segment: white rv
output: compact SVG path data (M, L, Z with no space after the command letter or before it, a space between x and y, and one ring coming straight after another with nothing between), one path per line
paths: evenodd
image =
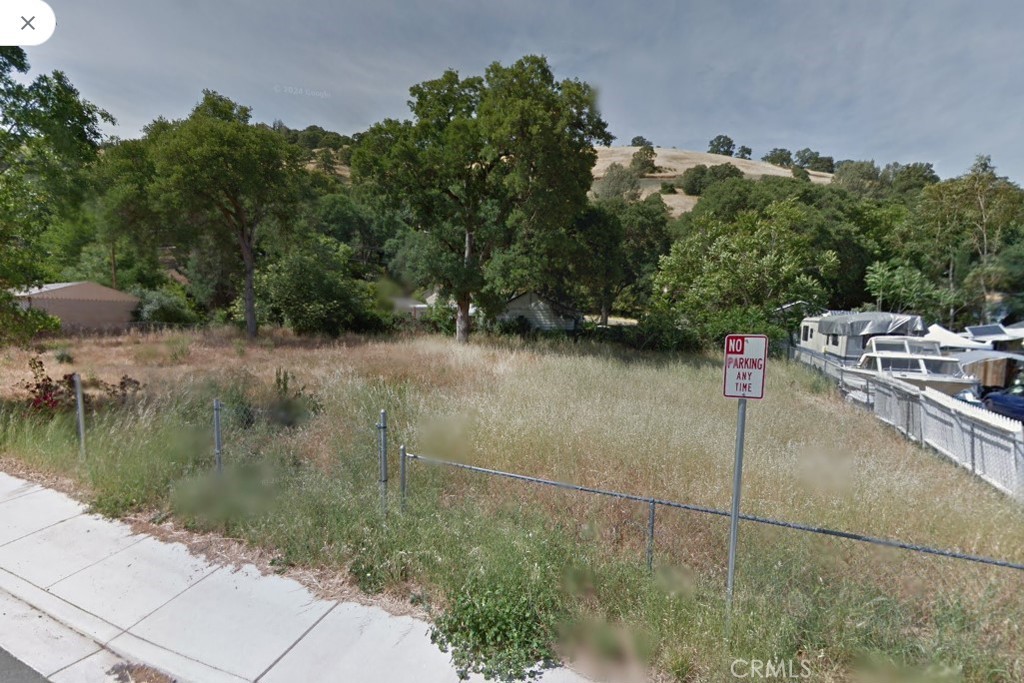
M883 335L896 335L915 336L925 334L926 328L920 316L879 312L852 313L848 312L831 312L822 315L806 318L801 322L798 341L795 353L797 359L819 367L826 360L847 365L856 364L867 348L868 342L872 337Z

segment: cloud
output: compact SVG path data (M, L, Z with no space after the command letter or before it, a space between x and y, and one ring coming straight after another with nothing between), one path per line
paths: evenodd
M644 4L523 0L514 4L463 0L275 3L246 1L144 3L128 0L53 0L59 29L48 44L28 50L35 69L64 69L85 95L118 116L120 135L132 135L156 115L184 116L208 86L253 107L256 117L301 126L315 123L344 132L358 131L385 117L405 117L409 86L452 68L478 74L492 61L510 62L526 53L545 53L560 77L579 77L599 89L601 110L620 141L641 133L660 145L703 150L711 136L724 132L761 155L772 147L810 147L835 157L933 161L942 176L964 172L977 153L990 153L1002 172L1024 180L1024 144L1014 130L1024 99L1018 84L1024 56L1015 34L1024 21L1024 4L988 1L983 8L966 3L865 0L858 2L653 2Z

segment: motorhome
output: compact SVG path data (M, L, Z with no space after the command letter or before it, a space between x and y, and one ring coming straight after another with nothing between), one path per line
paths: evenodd
M818 316L805 318L801 323L796 351L796 358L817 366L824 360L845 365L856 365L865 351L871 338L882 335L894 335L913 336L925 334L926 328L920 316L879 312L832 312Z

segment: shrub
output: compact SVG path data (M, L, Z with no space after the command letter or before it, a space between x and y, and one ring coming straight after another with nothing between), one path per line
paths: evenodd
M389 316L377 308L372 285L352 277L350 266L351 248L330 238L321 237L304 247L288 253L262 273L257 294L269 308L268 316L286 323L298 335L324 334L337 338L345 330L360 332L376 332L386 330L390 323Z
M552 645L556 637L558 606L553 589L514 575L504 575L498 570L488 575L472 575L452 599L446 611L436 619L431 629L431 640L445 652L450 652L461 680L468 679L470 673L478 673L489 679L512 681L538 677L544 668L551 666L555 656Z
M76 396L73 373L64 374L58 381L47 374L43 361L36 356L28 360L33 378L21 386L29 392L28 408L34 411L52 413L75 409L76 404ZM132 398L141 390L142 386L140 382L124 374L118 384L111 384L97 378L90 378L89 385L100 390L109 402L123 403ZM94 402L89 394L83 394L83 403L88 407Z
M677 192L676 188L674 184L670 182L661 182L661 194L676 194Z
M137 313L138 319L143 322L148 322L174 324L195 324L199 318L191 308L182 290L170 288L156 290L140 290L135 293L141 299Z
M306 391L305 385L294 390L291 385L293 377L288 371L278 368L275 372L275 395L268 408L268 418L271 423L285 427L294 427L310 416L319 412L321 408L319 400Z
M693 196L699 196L703 191L708 168L706 165L699 164L686 170L679 178L678 184L684 193Z
M455 309L443 303L439 299L437 303L428 307L425 313L420 319L425 327L429 330L449 336L455 334L456 324L456 313Z
M55 412L74 409L76 402L73 374L64 374L60 380L55 380L47 374L42 360L37 357L29 359L29 364L33 377L32 381L26 382L23 386L30 394L28 405L31 410L45 412Z
M54 356L57 362L63 364L69 364L74 362L74 357L66 347L56 349Z

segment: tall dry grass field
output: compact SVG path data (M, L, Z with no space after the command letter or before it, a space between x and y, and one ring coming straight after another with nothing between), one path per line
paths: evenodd
M58 366L52 346L41 354L52 374L70 371L111 382L128 373L146 384L139 404L92 418L93 446L86 466L77 462L73 428L64 416L47 422L6 408L0 449L37 469L73 476L99 509L114 514L148 506L166 509L197 528L217 528L282 553L283 562L348 572L362 587L424 602L441 614L478 574L538 591L563 623L603 625L584 651L613 651L605 660L641 662L644 675L687 681L731 680L730 665L737 657L810 661L816 680L911 680L1024 681L1024 573L746 524L742 524L732 639L723 642L722 617L727 520L662 507L657 511L655 573L644 568L646 506L412 464L410 513L384 528L376 511L375 423L379 409L388 409L393 459L400 442L412 452L545 478L722 509L730 505L737 404L722 397L720 359L638 354L586 343L484 340L465 347L437 337L309 343L276 331L254 345L217 331L61 342L75 362ZM820 377L800 366L777 359L769 363L766 399L748 406L743 512L1024 562L1023 507L938 456L907 442L863 410L848 404ZM210 494L209 404L216 395L226 402L227 465L231 471L260 466L287 494L244 497L248 480L240 474L234 496ZM274 429L236 418L232 405L265 406L279 368L321 408L296 428ZM14 407L33 351L5 350L0 358L0 385ZM557 650L572 655L575 629L558 627ZM214 506L210 497L243 503ZM514 581L502 573L523 565Z

